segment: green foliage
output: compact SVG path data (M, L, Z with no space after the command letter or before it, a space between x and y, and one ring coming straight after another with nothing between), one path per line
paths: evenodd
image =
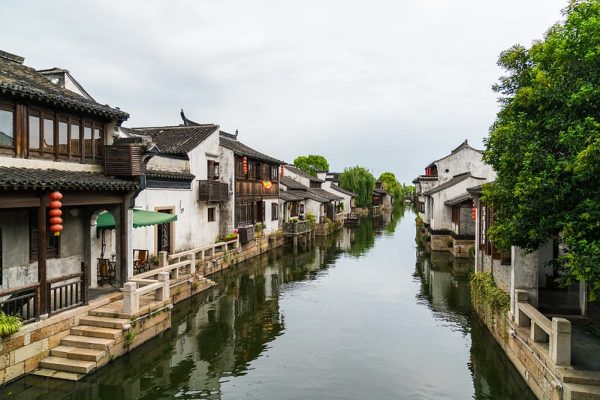
M486 272L482 272L480 273L475 273L471 276L470 285L471 296L472 302L478 305L482 305L485 304L491 307L492 310L504 312L508 311L510 304L510 295L501 290L495 284L492 275Z
M357 194L356 203L356 207L363 207L370 206L372 202L372 195L375 183L375 179L368 169L356 165L355 167L345 168L339 177L340 186Z
M528 48L516 45L501 54L498 62L507 72L493 88L500 94L501 109L486 141L485 159L498 172L495 183L484 188L484 198L494 206L494 225L489 232L497 248L504 249L514 244L532 252L554 237L560 236L569 251L560 261L565 268L564 283L584 279L588 284L590 297L594 299L600 296L600 186L597 181L600 174L600 14L600 0L572 0L563 12L565 19L550 28L544 38Z
M0 312L0 337L6 337L12 334L17 332L21 329L22 325L22 321L20 317L16 316L8 315L1 311Z
M125 335L124 340L126 345L129 346L132 344L135 339L136 335L134 331L131 328Z
M297 157L294 161L294 166L295 166L303 171L308 173L316 177L317 175L316 170L329 171L329 164L325 157L318 155L309 155L307 156L301 156Z

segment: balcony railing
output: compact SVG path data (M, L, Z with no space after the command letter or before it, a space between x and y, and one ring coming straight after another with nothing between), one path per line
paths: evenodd
M204 180L199 182L199 195L198 200L208 202L224 202L229 199L229 195L228 184L214 180Z
M283 233L286 235L296 235L304 233L311 231L314 227L314 225L308 221L299 221L295 222L283 222Z
M277 182L271 182L271 185L268 189L263 183L255 181L238 180L236 183L236 195L241 196L278 196L279 190Z

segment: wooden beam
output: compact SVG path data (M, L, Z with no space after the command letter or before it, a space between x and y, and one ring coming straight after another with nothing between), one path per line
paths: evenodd
M64 206L95 205L112 204L119 204L123 202L123 196L115 194L114 195L97 193L91 192L77 193L73 193L63 192L64 196L61 201Z
M47 201L47 197L45 194L40 196L40 204L44 205L38 207L38 230L39 234L38 247L38 281L40 284L39 309L38 317L48 313L46 279L47 277L46 272L46 260L47 256L46 252L48 236L46 221L46 209L45 205Z
M13 208L35 208L40 206L40 199L39 195L32 194L4 194L0 195L0 209Z

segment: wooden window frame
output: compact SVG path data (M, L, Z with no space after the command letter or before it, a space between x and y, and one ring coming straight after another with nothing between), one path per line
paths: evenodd
M26 141L27 155L29 159L33 155L42 156L41 146L43 133L42 123L43 119L41 110L34 108L29 108L27 112L26 137ZM31 142L30 138L31 136L30 131L31 125L31 121L30 121L32 117L38 118L38 148L36 149L30 147Z
M207 218L208 222L212 222L216 221L216 212L215 207L211 207L207 208Z
M16 150L17 137L16 116L16 108L13 104L0 103L0 110L5 111L11 112L12 114L12 137L13 145L11 146L1 146L0 144L0 149L8 149L13 150L13 155Z
M271 220L278 220L279 218L279 207L278 203L273 202L272 204L271 202Z
M29 257L30 263L37 262L39 254L38 255L39 231L36 239L35 234L38 230L38 222L37 209L29 211ZM53 236L49 229L50 225L46 224L47 233L46 248L46 259L57 258L61 258L61 236Z
M207 180L218 180L220 176L219 166L219 162L212 160L207 160Z

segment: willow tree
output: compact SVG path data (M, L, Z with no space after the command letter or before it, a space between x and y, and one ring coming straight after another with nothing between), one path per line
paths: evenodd
M508 72L493 89L500 94L501 109L486 141L485 160L493 166L497 173L496 182L484 189L484 196L495 207L494 225L490 232L492 239L499 248L516 245L533 252L550 239L560 238L569 250L560 260L565 269L563 283L570 283L581 279L587 282L591 299L597 299L600 294L600 186L597 181L600 174L600 0L575 0L563 10L564 19L550 28L542 40L536 42L529 48L517 45L501 53L498 64Z
M375 179L368 169L358 166L346 168L340 175L339 180L340 186L357 194L356 201L357 207L363 207L370 206L372 202L372 196L375 183Z
M385 191L393 195L397 200L396 204L400 204L403 197L403 187L398 181L394 173L390 172L385 172L380 175L378 180L382 182Z

